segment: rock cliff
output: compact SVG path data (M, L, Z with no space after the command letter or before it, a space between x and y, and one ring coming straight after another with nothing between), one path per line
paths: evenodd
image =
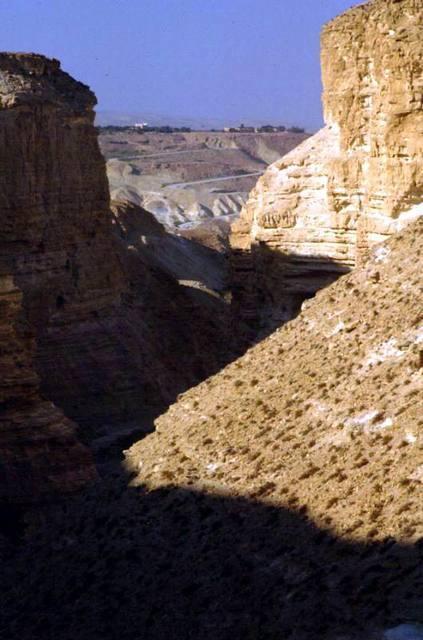
M0 509L2 504L25 504L47 500L65 493L74 492L97 477L90 453L76 439L73 424L50 402L41 397L39 391L39 380L32 365L35 348L34 337L24 318L21 293L14 283L13 277L0 274L0 497ZM10 519L10 514L2 512L2 519ZM14 524L2 522L1 526Z
M74 80L60 69L59 62L30 54L1 54L0 59L0 94L1 98L0 125L0 179L2 251L22 292L27 319L36 332L36 365L43 392L76 418L82 415L93 418L110 410L118 387L124 387L122 369L124 360L112 331L125 288L123 271L112 240L108 189L104 161L100 153L93 125L95 98L88 88ZM118 372L112 372L104 365L114 360Z
M93 103L92 95L80 90L80 85L58 73L59 63L35 56L0 54L0 275L1 289L0 327L1 337L0 368L0 436L1 500L25 503L45 500L63 493L74 491L95 478L96 474L91 455L77 440L74 431L76 426L57 408L40 393L40 380L36 372L37 350L35 338L36 331L46 330L45 324L66 294L67 283L57 277L61 267L65 270L66 255L63 250L63 236L66 232L66 214L72 223L76 199L69 185L73 175L60 169L60 159L53 156L63 141L63 134L69 126L64 115L62 123L56 122L54 115L60 93L67 89L69 106L67 117ZM69 160L70 166L77 154L75 148ZM84 123L80 124L79 136L84 136ZM63 154L70 153L69 145L63 149ZM83 161L77 160L76 172ZM42 78L50 78L47 86Z
M2 272L22 293L22 316L35 336L34 351L29 357L38 376L41 395L53 403L80 426L79 435L87 442L132 422L141 430L150 428L149 416L175 398L178 393L222 366L228 353L226 331L220 322L228 307L223 301L204 292L193 293L146 253L141 254L122 236L121 229L110 209L105 163L99 149L96 131L93 125L95 98L90 90L61 70L59 62L39 55L2 53L0 57L0 253ZM150 222L140 210L136 233L148 236ZM21 439L24 448L26 437L35 426L28 417ZM27 394L36 394L35 375ZM67 423L61 415L63 433ZM56 452L59 460L64 452Z
M421 35L423 28L423 12L420 0L375 0L348 11L325 26L322 35L323 104L326 127L269 168L257 184L232 232L235 313L253 322L263 319L278 323L293 316L303 300L365 259L371 246L387 237L415 217L423 213L423 47Z

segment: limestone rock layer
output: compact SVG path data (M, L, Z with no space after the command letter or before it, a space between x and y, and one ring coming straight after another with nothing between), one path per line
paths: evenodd
M302 300L347 270L366 259L369 248L423 213L423 8L420 0L375 0L348 11L325 26L322 33L321 50L325 128L270 167L257 184L232 232L236 312L251 320L260 316L278 321L292 317Z
M139 429L149 429L151 413L175 398L178 393L219 368L225 360L222 354L229 349L220 326L227 305L218 297L184 287L156 260L135 248L144 244L142 238L151 234L151 218L140 209L131 228L131 240L122 233L121 225L124 214L115 217L111 212L105 166L93 124L95 97L89 89L61 70L59 62L39 55L2 53L0 57L0 275L9 278L21 293L21 313L35 339L28 361L34 380L28 394L34 393L38 384L43 397L52 402L79 425L79 435L86 443L97 437L109 436L116 429L128 429L128 423L137 424ZM19 426L22 448L42 422L41 417L28 414ZM70 423L60 414L63 423L59 430L70 429ZM12 438L12 426L3 439ZM57 450L58 460L66 453Z

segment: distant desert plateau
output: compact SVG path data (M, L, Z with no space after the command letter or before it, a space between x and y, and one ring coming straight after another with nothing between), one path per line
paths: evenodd
M281 132L275 133L199 132L169 133L147 132L134 128L122 128L114 130L101 128L99 137L101 149L107 161L107 171L112 199L128 200L150 211L160 222L168 227L187 227L219 217L228 222L239 213L254 185L269 165L294 148L309 136L305 133Z

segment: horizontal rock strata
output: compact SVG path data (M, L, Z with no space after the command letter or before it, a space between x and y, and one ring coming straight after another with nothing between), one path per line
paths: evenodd
M112 331L125 288L123 271L113 244L107 180L93 125L95 97L86 87L61 71L59 62L34 55L2 54L0 58L0 93L2 104L0 124L0 183L2 230L2 248L23 295L23 303L29 323L35 330L37 339L36 366L40 375L43 392L76 418L82 415L98 418L111 408L117 387L129 387L120 371L125 363ZM113 373L105 365L115 361L119 372Z
M90 452L78 442L75 436L75 426L50 402L40 397L39 380L33 365L35 346L34 336L25 321L22 305L22 292L15 286L12 276L0 275L0 493L0 508L2 502L26 505L35 501L45 501L63 494L74 492L97 477ZM2 518L8 518L7 514L2 514ZM2 522L1 528L8 523Z
M279 161L273 164L259 181L232 232L235 313L252 321L271 318L277 323L293 316L302 300L344 272L365 260L371 246L423 213L423 48L422 44L423 14L420 0L374 0L347 12L326 25L322 34L322 72L324 88L323 98L326 127Z
M134 423L139 430L151 428L151 415L176 397L178 393L219 368L229 353L221 321L228 306L218 297L180 285L188 264L181 264L182 275L174 276L152 252L136 250L135 244L142 245L142 237L157 236L157 228L153 233L151 216L140 209L125 234L119 221L128 223L129 214L112 215L104 161L99 149L96 131L93 125L95 97L89 89L61 70L59 62L34 54L0 54L0 255L2 270L22 293L22 314L35 338L32 360L40 382L40 392L80 426L79 436L88 442ZM29 418L21 436L22 446L33 425Z

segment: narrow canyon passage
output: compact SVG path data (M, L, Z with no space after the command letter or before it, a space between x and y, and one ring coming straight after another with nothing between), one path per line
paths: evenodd
M322 27L321 49L325 127L311 136L297 130L252 137L244 131L162 133L154 139L136 131L98 132L94 124L96 98L90 89L62 70L58 60L32 53L0 53L0 639L16 640L423 640L423 350L421 263L423 244L423 39L422 0L371 0L348 11ZM184 163L178 145L190 146L196 153Z

